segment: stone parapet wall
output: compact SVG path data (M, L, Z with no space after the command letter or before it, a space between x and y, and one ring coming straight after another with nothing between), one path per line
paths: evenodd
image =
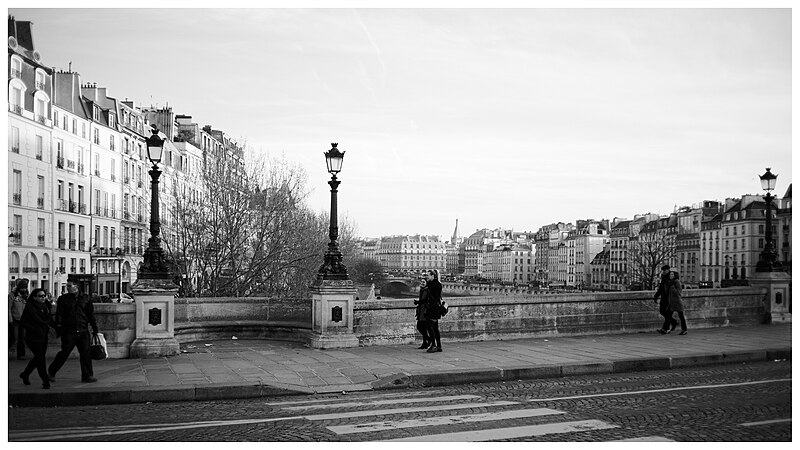
M647 332L654 331L663 321L652 298L653 291L631 292L531 295L516 295L445 298L450 308L448 313L438 324L444 340L474 341L536 337ZM689 328L706 328L737 324L763 323L765 312L763 301L766 290L757 288L727 288L729 289L684 290L685 311ZM379 345L412 343L416 337L413 299L403 300L356 302L354 332L362 345Z
M536 337L648 332L654 331L663 321L652 298L654 292L627 292L533 295L508 295L456 297L446 298L450 312L438 323L444 340L476 341ZM311 299L240 298L175 298L175 337L180 343L218 339L274 339L307 343L311 337ZM737 288L693 290L684 290L684 302L689 329L708 328L730 325L763 323L765 318L765 288L741 287ZM408 344L417 339L415 323L413 299L377 301L355 301L353 332L361 345ZM135 304L98 303L94 305L99 329L105 334L111 358L127 358L136 333Z

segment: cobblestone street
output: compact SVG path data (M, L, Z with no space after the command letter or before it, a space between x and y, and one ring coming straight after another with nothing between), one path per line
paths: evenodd
M366 393L278 397L270 399L56 408L15 408L9 410L10 440L165 441L372 441L376 440L463 441L599 441L630 440L663 441L791 441L791 363L787 361L768 362L640 373L569 377L561 379L463 385L459 386ZM31 429L37 417L46 417L52 427L38 432Z

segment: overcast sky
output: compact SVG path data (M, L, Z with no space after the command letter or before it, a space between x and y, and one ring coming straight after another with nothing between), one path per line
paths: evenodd
M433 234L449 239L457 217L464 237L482 227L533 231L550 222L635 216L640 213L670 214L672 207L760 192L758 177L769 166L778 174L778 193L782 196L791 181L791 9L298 9L9 9L17 19L34 21L34 41L46 65L79 72L83 82L97 82L111 97L174 107L174 111L245 140L251 149L301 163L309 175L310 207L327 211L330 202L323 154L334 141L346 152L339 191L340 212L356 223L360 235Z

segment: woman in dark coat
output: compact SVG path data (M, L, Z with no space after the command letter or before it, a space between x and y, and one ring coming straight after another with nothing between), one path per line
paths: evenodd
M49 329L53 324L50 305L45 289L38 288L33 290L28 299L20 321L25 330L25 343L32 352L33 356L22 373L19 375L25 385L30 385L29 375L36 369L42 381L43 389L50 389L50 382L46 367L46 353L48 342Z
M669 282L667 290L669 301L669 314L672 315L672 312L677 312L680 320L681 330L682 330L678 335L684 335L688 334L681 294L682 294L682 286L679 280L679 274L673 270L669 275Z
M414 301L414 304L418 306L416 308L417 330L422 334L423 342L419 349L427 349L430 344L430 341L428 337L428 324L426 318L426 313L429 297L426 280L423 279L420 286L419 299Z
M428 330L428 334L430 342L430 346L427 351L429 353L438 352L442 352L438 322L441 317L441 300L442 286L439 280L439 271L435 269L428 272L428 283L427 283L429 299L426 314L429 326Z

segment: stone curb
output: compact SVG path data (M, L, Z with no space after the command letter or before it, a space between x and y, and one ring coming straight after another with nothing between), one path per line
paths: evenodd
M60 391L55 390L24 393L9 393L9 407L42 407L189 401L201 401L333 393L396 389L414 387L445 386L475 383L553 378L591 374L620 373L636 371L662 370L700 366L791 359L791 347L760 350L719 353L709 353L677 357L634 358L611 361L594 361L590 363L578 363L531 366L496 367L483 369L463 369L451 372L399 373L393 374L367 384L363 383L309 387L283 384L273 385L246 383L231 383L123 388L107 388L102 390Z

